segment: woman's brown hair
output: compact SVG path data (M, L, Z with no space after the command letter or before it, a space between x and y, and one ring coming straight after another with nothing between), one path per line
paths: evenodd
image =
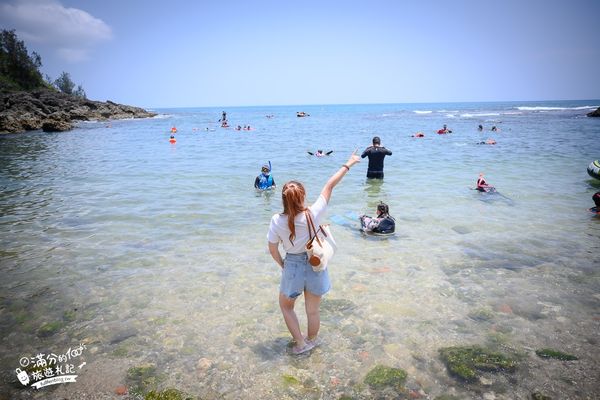
M295 237L295 229L294 218L300 213L306 210L304 205L305 195L305 190L302 184L296 181L289 181L283 186L282 190L283 214L287 215L288 219L288 225L290 232L289 240L293 245L293 240Z

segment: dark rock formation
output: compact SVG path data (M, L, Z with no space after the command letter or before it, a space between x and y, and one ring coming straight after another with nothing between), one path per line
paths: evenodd
M64 131L72 129L75 121L90 120L124 119L152 117L156 115L141 108L118 104L110 101L105 102L93 101L72 96L49 90L42 89L29 92L0 93L0 133L11 133L42 129L49 132L54 131Z
M594 111L587 114L588 117L600 117L600 106L598 109Z

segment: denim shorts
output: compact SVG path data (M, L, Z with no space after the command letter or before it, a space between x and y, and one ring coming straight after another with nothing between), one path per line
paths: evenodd
M329 278L328 269L320 272L314 272L308 261L307 253L291 254L287 253L284 262L284 267L282 273L280 288L280 293L289 298L296 298L306 290L315 295L321 296L329 291L331 287L331 283Z

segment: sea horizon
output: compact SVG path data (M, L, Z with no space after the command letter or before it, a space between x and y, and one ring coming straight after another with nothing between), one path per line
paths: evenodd
M375 106L398 105L415 105L438 104L483 104L488 103L492 104L501 103L523 103L528 102L541 103L546 102L550 103L579 102L589 102L596 101L600 103L600 99L595 99L563 99L541 100L495 100L473 101L456 101L416 102L400 102L348 103L318 103L296 104L282 104L276 105L272 104L238 105L230 105L226 106L220 105L188 106L144 106L142 107L149 110L164 109L184 109L207 108L211 109L216 108L240 108L263 107L277 107L330 106ZM139 106L134 104L131 105Z

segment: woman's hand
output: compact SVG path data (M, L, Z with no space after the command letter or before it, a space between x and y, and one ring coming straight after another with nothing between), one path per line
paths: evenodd
M347 166L350 167L360 162L360 156L357 154L358 150L359 149L355 149L346 163Z

